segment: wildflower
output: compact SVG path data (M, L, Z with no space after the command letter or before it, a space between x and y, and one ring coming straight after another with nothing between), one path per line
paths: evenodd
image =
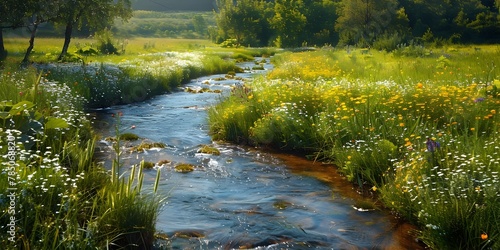
M372 189L374 192L378 189L377 188L376 186L373 186Z
M428 137L426 143L427 150L430 152L435 152L437 148L438 150L440 147L440 146L439 142L435 141L435 140L433 137L432 139Z
M417 82L417 88L419 88L419 89L423 88L423 84L419 82L418 84Z
M486 99L482 97L478 97L480 98L476 98L474 101L475 103L482 102Z
M486 233L482 233L481 235L481 239L483 240L487 240L488 239L488 235Z

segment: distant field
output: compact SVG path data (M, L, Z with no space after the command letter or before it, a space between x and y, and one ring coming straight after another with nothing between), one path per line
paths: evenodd
M200 12L191 11L175 12L169 12L147 11L139 10L134 12L134 16L126 23L120 22L116 22L113 28L113 31L117 36L124 37L136 36L141 37L160 37L183 38L208 38L208 26L216 26L214 14L210 11ZM195 18L201 18L202 22L198 24L195 23Z
M132 0L132 8L135 10L144 10L167 11L210 11L216 7L215 0L181 0L183 1L175 0Z
M146 53L151 53L169 51L189 51L202 48L216 46L208 40L204 39L184 39L162 38L142 38L116 39L118 45L122 45L124 49L125 53L119 56L107 57L100 56L91 58L95 60L119 60L123 58ZM30 58L36 62L53 61L60 53L64 42L64 38L36 38L34 50ZM9 53L9 58L17 61L21 60L28 46L28 37L18 37L14 38L5 38L5 47ZM73 38L68 53L75 53L77 49L88 47L96 47L96 40L88 38L84 39L80 38Z
M208 39L208 27L216 25L215 17L212 11L159 11L137 10L133 12L133 17L126 22L117 20L111 29L114 36L123 38L138 37L159 37L199 39L199 38ZM59 26L55 27L52 23L43 23L37 32L37 37L64 37L64 26ZM14 37L29 37L30 33L26 29L21 28L14 30L3 29L5 38ZM94 31L90 31L85 26L80 30L73 30L73 37L87 37L94 35Z

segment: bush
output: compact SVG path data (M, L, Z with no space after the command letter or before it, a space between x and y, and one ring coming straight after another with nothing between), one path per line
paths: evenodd
M101 54L119 54L119 50L115 44L115 41L113 41L113 36L111 30L107 29L102 30L104 31L96 32L95 37L98 43L98 48Z

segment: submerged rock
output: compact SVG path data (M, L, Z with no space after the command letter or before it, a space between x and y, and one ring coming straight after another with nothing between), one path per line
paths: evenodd
M193 165L185 163L182 163L175 166L175 171L182 173L186 173L194 171L195 167Z
M166 144L159 142L142 142L142 143L138 145L133 147L131 151L142 152L148 149L157 148L165 148L166 146Z
M292 203L285 201L277 201L273 203L273 207L279 210L283 210L293 205Z
M215 155L220 155L220 151L216 148L211 146L205 145L203 145L197 152L199 153Z
M198 231L191 231L188 230L184 231L179 231L174 234L174 237L182 238L186 239L195 238L204 238L205 236L202 232Z

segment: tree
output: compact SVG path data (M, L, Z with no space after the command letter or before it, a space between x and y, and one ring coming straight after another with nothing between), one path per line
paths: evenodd
M403 15L398 14L398 0L340 0L338 8L338 14L339 16L335 25L336 30L340 33L340 44L356 44L362 46L369 46L379 37L387 34L388 33L394 33L401 28L401 20L397 19Z
M63 0L56 22L65 25L65 32L64 36L65 38L62 50L57 60L62 60L66 54L72 37L73 28L77 25L80 29L83 23L96 30L102 30L113 23L116 18L120 18L127 21L132 15L131 3L130 0Z
M236 40L236 44L255 45L263 44L261 38L266 36L261 35L267 30L265 29L269 26L265 17L266 11L266 1L260 0L240 0L236 1L230 0L217 0L218 13L216 13L216 19L219 35L224 39L232 38Z
M307 17L301 12L306 10L304 4L302 0L276 0L274 7L274 15L270 22L272 27L275 31L277 36L276 38L275 45L278 47L294 47L301 46L305 39L304 34L305 34L304 29L307 23Z
M27 0L26 3L27 9L26 16L28 16L26 28L30 31L30 36L29 45L27 49L24 57L21 64L26 65L29 61L29 57L33 49L36 33L40 24L54 20L57 16L61 2L61 0Z
M196 32L200 34L205 35L207 30L207 24L205 20L202 15L198 14L194 16L192 20L195 32Z
M314 45L336 44L338 40L337 34L334 29L335 22L337 18L336 7L336 2L333 0L324 0L320 1L314 0L304 0L305 8L303 12L306 18L307 22L304 28L304 38L307 44Z
M3 60L7 55L7 51L5 50L3 36L3 29L14 29L23 26L24 24L25 13L27 12L27 2L23 1L13 0L3 0L0 4L0 60Z
M458 39L462 42L484 42L485 39L491 42L498 42L499 38L499 28L498 9L495 4L495 1L500 2L499 0L443 0L439 1L431 0L400 0L401 5L405 7L410 21L410 25L414 37L421 37L430 30L434 36L434 40L446 40L453 43L453 39Z

